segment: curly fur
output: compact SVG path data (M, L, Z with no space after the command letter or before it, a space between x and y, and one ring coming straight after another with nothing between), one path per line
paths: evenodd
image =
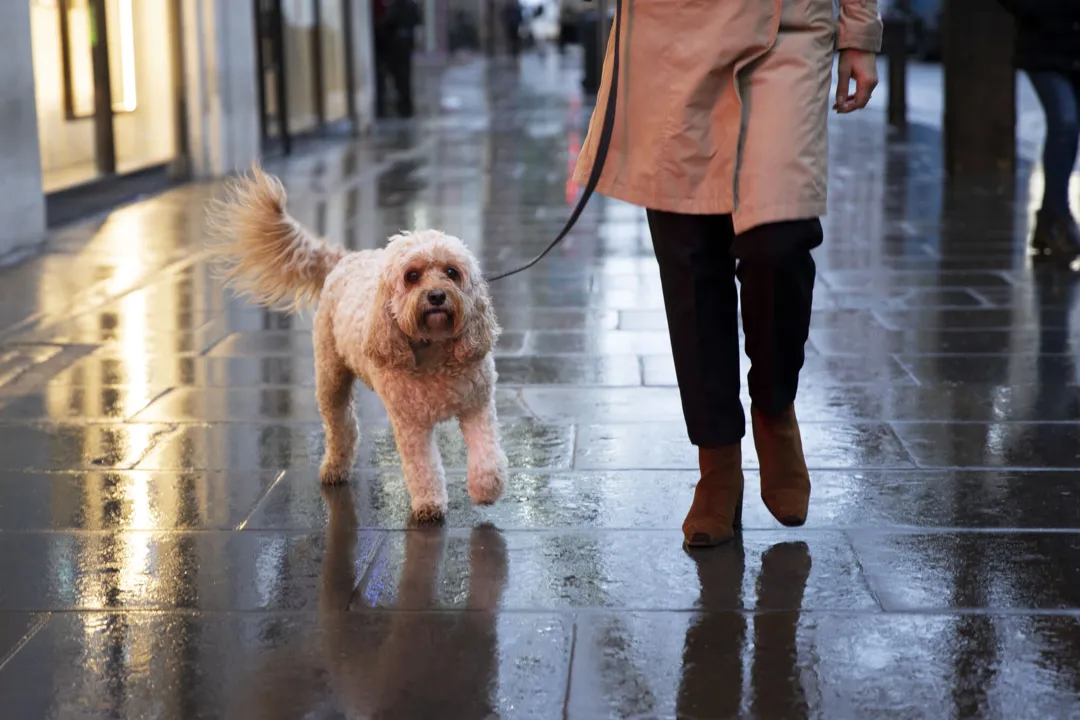
M345 253L314 237L284 211L285 194L279 180L257 169L234 184L227 200L213 209L219 239L213 248L225 266L230 283L263 304L296 308L318 300L314 329L317 397L326 432L326 448L319 475L324 483L344 482L351 473L358 433L352 406L352 386L357 377L380 396L390 417L415 515L420 520L439 520L447 509L444 471L433 433L437 423L457 417L468 449L468 490L475 504L491 504L503 493L508 463L499 443L494 396L496 373L491 352L501 332L477 260L460 240L432 229L393 236L384 248Z
M329 273L344 256L344 252L312 236L285 211L287 193L278 179L254 166L251 174L228 186L225 200L212 202L207 225L213 238L209 246L218 259L230 286L260 304L294 311L315 303Z

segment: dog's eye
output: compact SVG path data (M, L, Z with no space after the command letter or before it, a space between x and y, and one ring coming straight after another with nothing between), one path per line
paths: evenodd
M457 281L460 277L460 273L456 268L452 267L448 267L445 272L446 276L453 281Z
M409 284L414 284L420 281L420 273L415 270L409 270L405 275L405 281Z

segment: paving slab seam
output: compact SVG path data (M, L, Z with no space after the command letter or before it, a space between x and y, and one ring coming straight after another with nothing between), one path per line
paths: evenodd
M614 470L600 469L549 468L533 466L511 470L514 476L534 476L588 480L597 476L649 475L660 472L666 475L689 479L695 477L699 472L697 468L663 468L659 470L636 468ZM915 484L920 479L961 471L969 475L967 465L956 468L871 468L867 470L844 469L821 471L833 475L862 474L897 476L903 482L894 484ZM161 469L136 467L128 469L114 468L114 470L128 474L151 474L170 475L207 473L282 472L302 470L314 470L314 468L216 468L183 468ZM1027 474L1060 475L1075 475L1080 469L1072 468L1006 468L992 466L972 470L970 474L982 474L993 475L1011 472L1021 472ZM400 466L356 468L356 474L350 482L352 486L363 485L368 479L376 479L389 473L400 475ZM79 468L51 468L31 471L36 475L47 476L79 476L95 471ZM446 477L462 481L467 475L467 470L463 468L447 468ZM0 476L26 473L27 471L15 468L0 468ZM748 465L744 470L748 477L757 476L760 468ZM318 485L318 480L313 476L313 484Z
M140 424L134 419L140 414L146 410L159 400L165 397L174 391L176 387L168 387L155 395L145 402L136 410L126 417L121 424L125 425L134 424Z
M854 559L854 564L858 581L863 588L869 595L879 610L884 612L886 607L865 569L861 556L852 536L849 532L842 532L844 540Z
M247 525L258 510L265 499L273 489L277 487L283 478L288 474L289 470L281 470L275 478L259 496L248 513L242 521L235 527L235 531L244 531Z
M153 433L149 438L146 446L130 465L126 466L124 469L129 470L133 469L143 462L158 445L162 441L179 432L182 428L177 425L172 425Z
M387 545L389 533L385 533L380 535L371 549L367 554L367 561L361 572L357 576L354 584L347 600L345 610L350 610L354 600L370 580L376 562L382 551L383 547Z
M1080 426L1080 419L1039 420L1021 419L952 420L948 419L892 419L885 417L836 420L828 419L799 419L800 426L832 427L925 426ZM533 423L566 429L581 428L644 426L678 426L679 420L613 420L602 422L560 422L565 416L553 414L539 414L526 404L523 409L533 413L531 417L510 417L500 423L503 430ZM143 407L134 415L124 419L107 417L72 419L33 418L23 421L11 419L0 420L0 427L75 428L84 427L118 427L167 424L160 420L139 420L136 415L146 411L149 407ZM227 419L208 421L204 419L189 419L169 420L168 424L188 428L197 427L208 428L227 426L268 427L286 427L309 426L314 429L322 426L320 420L313 415L311 418ZM360 425L359 430L384 431L388 424L387 420ZM170 387L152 399L156 400L173 391L192 388L190 386ZM642 466L631 468L620 467L617 469L672 469ZM440 427L454 427L454 420L440 422ZM858 469L871 466L843 466L835 469ZM22 396L1 396L10 401ZM810 469L830 469L822 465ZM981 466L969 466L979 470Z
M578 627L579 623L576 612L572 617L570 631L570 639L568 651L568 662L566 674L565 685L562 707L562 718L566 720L571 717L571 703L575 662L577 655Z
M0 657L0 673L10 663L27 644L31 642L35 635L39 632L47 625L53 614L52 612L32 611L37 617L31 626L15 644L13 648L5 655ZM9 612L6 610L0 612Z
M1072 527L1052 528L1020 527L998 528L945 527L890 525L885 528L853 525L826 525L794 529L776 525L744 528L742 537L752 539L755 535L773 538L779 535L790 539L847 533L854 533L865 536L917 536L1072 535L1080 534L1080 528ZM79 528L0 529L0 536L35 536L116 537L127 535L134 537L155 536L163 537L208 536L222 536L238 533L268 536L309 537L325 533L326 526L289 526L261 525L253 527L249 524L241 529L232 525L179 527L136 527L91 529ZM508 536L556 537L569 535L590 536L623 534L646 535L677 535L680 531L679 526L661 527L584 527L577 525L534 527L497 525L482 519L479 524L490 525L501 534ZM476 524L454 524L441 527L390 528L376 525L357 525L358 534L387 536L420 533L432 535L444 534L449 537L466 537Z
M587 606L559 606L539 609L505 608L457 608L437 607L422 609L355 607L345 610L241 608L210 608L206 609L134 607L76 608L53 609L48 611L16 609L0 611L0 613L46 615L51 619L66 616L86 616L119 615L177 617L225 617L232 616L255 617L317 617L321 615L386 616L513 616L556 617L573 621L578 617L591 618L619 615L684 615L739 615L747 618L794 614L816 617L910 617L914 618L970 616L1007 618L1014 617L1058 617L1080 621L1080 610L1005 608L956 608L883 610L862 608L786 609L769 609L647 608Z

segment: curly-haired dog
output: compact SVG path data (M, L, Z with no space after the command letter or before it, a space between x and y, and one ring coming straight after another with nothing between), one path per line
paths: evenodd
M232 183L227 201L217 204L211 215L215 253L225 262L228 281L263 305L296 309L318 301L313 332L317 399L325 427L326 445L319 476L324 483L345 482L351 470L358 433L352 406L352 385L357 377L380 396L389 415L416 519L438 520L448 507L444 471L434 436L436 423L457 417L468 450L468 490L474 503L491 504L503 493L508 461L500 446L494 396L496 373L491 352L500 332L486 285L475 258L460 240L431 229L394 235L383 249L348 252L317 239L285 212L286 193L279 180L255 167L253 175Z

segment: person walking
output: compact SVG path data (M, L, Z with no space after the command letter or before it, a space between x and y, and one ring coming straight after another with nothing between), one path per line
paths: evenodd
M502 10L502 19L510 53L513 58L518 58L521 50L521 29L524 22L524 11L519 0L506 0Z
M374 101L376 117L381 119L387 116L387 97L386 88L389 71L389 41L385 27L385 19L387 4L386 0L371 0L371 15L372 23L375 95Z
M375 0L381 6L375 31L376 59L376 73L381 67L390 77L394 85L398 115L403 118L411 118L414 114L412 75L412 65L415 42L415 30L423 21L421 10L416 0ZM379 76L376 87L376 104L385 103L385 79Z
M1080 0L1001 0L1002 5L1015 16L1017 28L1014 55L1014 65L1027 73L1043 108L1047 127L1042 157L1044 181L1043 197L1031 241L1033 254L1068 262L1080 256L1080 231L1071 210L1069 196L1070 177L1076 165L1080 138Z
M811 486L794 405L808 335L816 270L811 252L824 238L819 217L825 213L829 95L834 57L839 48L838 88L833 109L843 114L865 107L877 82L876 52L880 50L882 26L876 0L840 0L838 18L831 0L738 0L680 5L622 2L620 73L613 136L596 192L645 208L657 260L688 440L698 448L700 476L683 530L687 547L712 546L731 539L740 528L743 487L741 444L746 422L740 397L739 282L746 353L750 359L749 386L753 435L760 463L761 497L772 515L787 527L805 523ZM611 82L613 43L609 40L597 104L573 179L585 184L593 168Z

